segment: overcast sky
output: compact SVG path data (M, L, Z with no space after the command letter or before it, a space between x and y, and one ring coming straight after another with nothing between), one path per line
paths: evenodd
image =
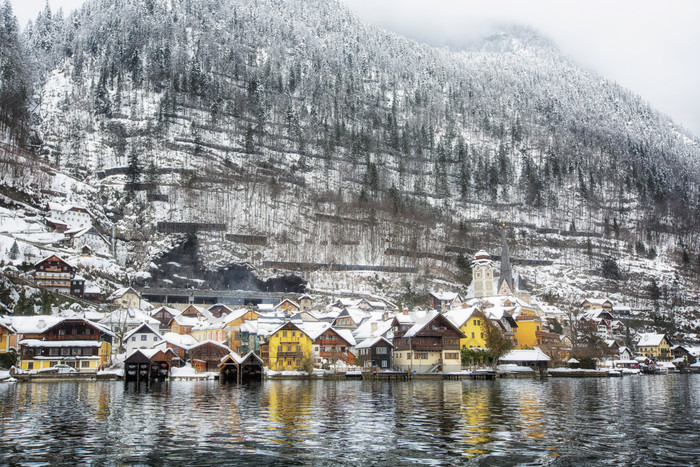
M513 23L532 26L555 41L561 50L582 66L618 83L640 95L660 111L669 115L678 123L700 136L700 1L694 0L477 0L343 0L361 17L375 24L420 41L436 45L449 45L454 47L479 37L496 25ZM44 8L47 0L10 0L22 26ZM65 14L85 0L49 0L53 10L63 6Z

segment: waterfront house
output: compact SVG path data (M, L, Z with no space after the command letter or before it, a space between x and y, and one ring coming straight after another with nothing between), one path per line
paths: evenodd
M16 333L13 327L10 319L0 316L0 353L9 353L11 348L16 350Z
M551 359L539 347L534 347L534 349L525 349L513 350L499 359L499 363L529 367L541 373L547 370L548 364Z
M639 333L639 340L637 343L637 350L640 355L658 362L669 362L672 360L671 347L670 341L665 334L649 333Z
M358 360L364 363L364 367L375 368L381 370L387 370L393 367L392 355L393 353L393 344L388 340L381 336L365 339L355 347L358 354Z
M187 358L191 363L196 372L205 372L218 371L220 362L224 356L229 355L231 351L225 344L209 340L191 346L187 351Z
M393 358L394 366L402 370L420 373L457 371L461 370L460 339L466 337L463 332L442 314L433 310L399 314L394 317L393 328L393 339L394 351Z
M335 329L325 322L318 326L315 331L311 331L308 326L305 328L312 340L312 351L315 363L320 366L324 362L332 364L341 361L348 365L353 365L355 356L350 349L356 345L354 337L349 329L343 329L339 328Z
M145 322L144 322L124 335L123 339L125 352L128 356L138 349L149 349L154 347L163 340L162 335L151 325Z
M297 370L302 369L306 359L312 359L312 341L308 334L296 324L290 321L287 321L279 327L271 332L266 342L260 346L261 357L267 366L272 370Z
M225 323L224 318L211 318L209 319L203 319L197 320L197 323L193 326L189 332L189 334L199 342L209 340L221 343L226 342Z
M483 313L474 306L469 308L458 308L451 310L446 313L447 318L464 333L465 337L460 339L460 349L483 349L486 347L485 334L485 325L484 320L487 319Z
M51 324L45 327L46 319L50 317L35 316L33 330L28 323L23 323L23 337L19 342L21 363L20 367L25 370L34 370L51 368L57 364L65 364L84 372L95 372L99 367L109 365L111 361L111 355L112 343L115 336L112 332L100 325L88 320L79 318L60 318L51 320Z

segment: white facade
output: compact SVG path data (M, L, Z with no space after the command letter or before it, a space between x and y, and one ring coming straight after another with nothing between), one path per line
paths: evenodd
M124 345L127 356L132 354L136 349L148 349L152 348L164 340L163 338L154 328L145 323L127 334L124 339Z
M478 298L487 297L495 295L494 284L494 269L493 264L488 253L482 250L476 254L476 258L472 266L472 274L474 297Z

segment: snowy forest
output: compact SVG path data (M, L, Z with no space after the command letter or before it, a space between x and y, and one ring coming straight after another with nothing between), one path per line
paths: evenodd
M143 273L183 238L176 228L196 229L199 252L207 269L245 262L261 269L315 263L410 268L440 280L459 281L460 263L480 247L495 253L501 238L495 226L506 220L515 257L552 261L559 270L574 267L605 275L604 262L613 257L632 278L632 258L641 258L648 272L678 267L687 280L695 280L700 266L698 232L700 228L699 139L614 82L580 68L534 30L519 25L495 31L466 50L436 49L365 24L335 0L92 0L68 17L48 7L21 30L7 1L3 3L0 45L0 123L4 142L31 160L91 185L100 195L80 198L80 193L65 194L88 204L107 227L117 225L120 262ZM13 189L36 192L37 177L14 178ZM0 160L9 174L12 160Z

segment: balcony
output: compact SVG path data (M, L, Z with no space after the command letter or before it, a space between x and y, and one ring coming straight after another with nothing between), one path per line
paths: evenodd
M99 336L96 334L67 334L61 335L54 334L46 336L46 341L54 341L75 340L98 340Z
M303 357L303 353L300 351L278 351L276 355L278 359L279 358L288 358L290 357L295 358L299 358Z
M291 343L298 343L300 342L300 338L298 337L281 337L280 339L280 343L284 344Z

